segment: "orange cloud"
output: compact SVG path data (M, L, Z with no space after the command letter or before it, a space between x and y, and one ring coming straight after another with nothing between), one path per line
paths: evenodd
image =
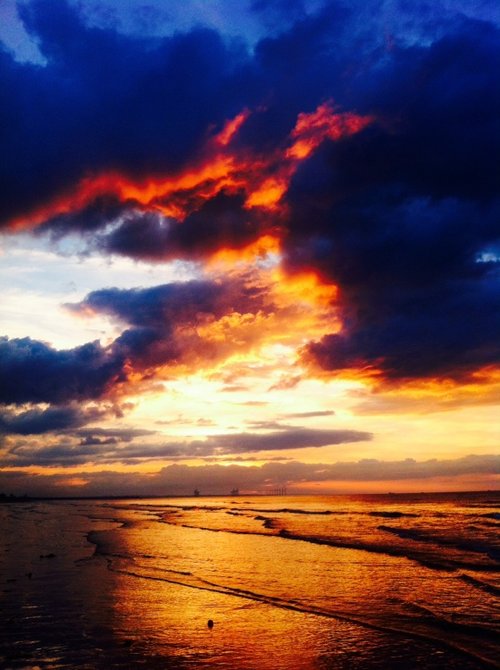
M465 406L496 404L500 401L500 371L492 366L486 366L472 373L467 380L457 380L435 378L420 380L407 380L402 384L396 385L390 384L381 376L381 383L375 385L374 393L370 394L358 393L360 402L356 407L357 414L375 414L384 412L424 414L435 412L449 411Z
M336 314L336 287L322 283L314 273L306 273L295 276L287 276L278 268L264 269L255 267L250 271L244 265L239 273L236 268L231 269L229 281L235 288L233 308L218 316L212 313L198 313L193 321L180 321L177 325L170 323L171 328L165 336L168 341L168 346L161 340L150 347L145 358L131 361L126 371L127 384L114 389L114 393L125 394L136 393L138 389L148 385L155 379L177 378L195 372L204 372L210 375L229 366L259 359L268 347L278 345L289 348L290 356L299 351L306 338L319 337L340 327ZM243 287L246 292L255 293L255 300L247 301L245 309L238 293ZM164 346L178 352L174 359L165 359Z
M263 258L273 254L277 256L281 251L281 239L276 235L266 234L261 236L256 240L248 244L242 248L236 249L228 247L223 247L214 252L212 256L207 263L209 267L215 267L218 265L225 265L230 266L238 262L250 262L258 258Z
M337 140L361 131L368 125L373 122L373 117L367 116L361 116L351 113L335 113L331 102L322 103L314 112L308 114L304 113L299 114L296 125L291 135L295 141L286 153L287 157L300 160L309 156L316 147L326 138Z
M11 228L33 228L54 217L80 211L99 198L108 197L146 211L154 211L181 221L205 202L224 190L230 192L243 191L246 195L246 207L276 210L299 164L326 138L337 140L360 131L373 121L372 117L336 112L332 104L328 102L320 105L314 112L299 114L296 124L290 135L291 144L270 155L257 155L249 151L245 152L232 147L233 140L251 113L246 109L227 122L219 133L208 139L200 155L188 168L177 173L134 179L116 170L83 177L71 190L54 197L43 205L8 222Z

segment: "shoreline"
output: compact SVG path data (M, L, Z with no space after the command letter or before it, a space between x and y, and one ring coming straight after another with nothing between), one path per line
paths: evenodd
M323 494L307 493L289 493L284 495L262 492L244 492L237 494L226 493L188 494L177 494L153 495L149 494L137 495L130 495L68 496L35 496L27 495L19 496L12 494L0 494L0 504L5 503L63 501L143 500L192 499L196 500L210 498L271 498L275 499L288 498L309 498L313 497L324 498L360 498L365 499L396 498L404 498L409 499L414 498L451 497L459 495L468 496L486 495L490 494L495 495L500 494L500 489L483 489L485 490L455 491L389 492L383 493L347 493L343 492Z

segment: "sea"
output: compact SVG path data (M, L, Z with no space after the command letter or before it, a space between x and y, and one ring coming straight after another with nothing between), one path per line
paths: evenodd
M500 492L334 496L245 496L137 499L90 499L22 501L0 504L0 669L149 669L362 670L471 670L500 667L500 496Z

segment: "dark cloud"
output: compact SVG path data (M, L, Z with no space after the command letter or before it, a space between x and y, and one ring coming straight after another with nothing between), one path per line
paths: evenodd
M305 14L299 9L296 20L292 27L276 35L262 39L256 46L251 73L258 81L258 89L262 103L250 117L237 136L240 145L259 152L271 152L281 146L292 130L300 113L313 111L320 103L332 98L342 106L353 104L345 78L348 72L356 70L373 49L373 41L369 32L365 30L365 41L357 43L356 37L362 26L356 24L356 17L351 8L340 2L331 2L324 5L317 13ZM276 16L283 15L284 3L273 3L272 11Z
M232 194L222 191L207 201L181 221L158 214L137 211L127 213L111 232L97 237L94 245L102 251L155 261L164 260L181 257L193 259L202 258L224 247L239 248L254 240L263 234L271 232L277 228L268 217L264 217L257 209L249 210L244 207L246 196L242 194Z
M16 63L6 52L0 55L0 73L4 82L3 115L5 172L2 176L8 196L2 204L3 217L12 215L95 172L118 169L132 177L165 173L186 164L198 152L210 128L217 128L247 107L256 110L241 129L240 143L258 151L281 145L293 127L299 113L312 110L331 97L344 108L377 114L400 131L373 138L351 154L351 169L359 180L400 178L438 194L453 194L458 179L463 193L491 193L495 186L493 163L494 146L483 147L483 137L496 134L498 94L495 63L498 39L495 27L483 21L459 19L440 5L415 13L400 3L397 12L380 11L380 5L368 2L328 2L316 13L305 11L302 3L256 3L253 10L273 16L294 15L294 25L281 33L261 40L252 55L234 42L225 42L215 30L200 29L163 38L141 38L83 24L77 9L62 0L56 0L48 13L43 0L32 0L21 10L24 21L46 58L46 66ZM145 239L142 246L133 217L109 243L124 252L135 238L139 252L156 257L156 248ZM422 46L406 46L402 39L387 46L387 26L415 35L416 23L427 29ZM198 245L189 232L174 227L172 243ZM224 223L238 240L246 233L231 221ZM151 235L166 241L152 219L146 221ZM78 225L96 226L93 209ZM106 217L112 214L113 202L97 206ZM234 218L242 216L234 206Z
M217 319L233 311L243 312L259 310L263 306L261 291L236 280L224 283L206 280L193 280L184 282L174 282L149 288L125 289L112 288L92 291L82 302L66 306L76 313L84 313L88 310L112 316L124 323L140 328L159 329L163 332L171 330L176 323L195 324L202 313Z
M16 412L0 409L0 433L8 434L31 435L72 430L88 423L100 420L106 416L107 411L96 408L83 409L73 406L62 406L43 409L35 408L20 412Z
M121 442L130 442L139 437L151 436L157 432L145 429L126 428L103 428L97 427L73 431L73 435L81 437L82 443L91 444L115 444Z
M94 342L69 350L58 351L46 344L29 338L12 339L3 336L0 340L0 404L16 404L44 402L63 404L70 401L97 398L105 394L114 385L124 381L126 377L124 370L125 360L123 356Z
M307 347L305 356L331 372L349 368L380 369L386 379L395 380L440 375L462 380L478 368L500 361L500 300L498 263L478 262L485 250L498 248L500 207L497 156L500 148L500 79L496 63L500 57L499 29L480 21L463 21L430 46L396 47L371 72L371 84L365 76L356 81L359 110L373 114L380 121L363 131L335 143L327 142L297 172L286 198L291 210L287 257L290 269L314 267L339 286L339 313L344 326L342 333L329 335Z
M81 210L51 217L35 231L37 235L47 235L53 243L71 232L80 232L84 234L87 246L86 253L99 252L107 254L116 254L153 262L160 262L177 258L199 260L223 247L240 248L262 235L278 231L277 224L256 209L245 209L246 194L242 193L230 193L223 190L211 198L197 204L195 210L181 220L163 215L158 212L142 211L133 203L122 203L110 196L100 196ZM180 199L187 197L185 192L181 192ZM175 196L169 196L169 203L175 200Z
M43 466L60 466L69 467L86 464L98 461L103 450L109 449L111 445L90 441L86 443L80 442L72 444L63 441L53 445L37 447L30 443L19 443L8 448L2 459L2 465L7 467L16 466L24 467L32 465Z
M109 315L132 327L125 330L111 345L113 356L121 360L129 360L139 370L188 360L192 357L206 356L206 361L217 357L217 347L212 343L205 342L198 333L197 326L208 324L234 312L243 313L256 313L265 307L261 290L236 280L225 282L196 280L180 283L173 283L145 289L105 289L92 292L80 304L68 306L76 312L89 310Z
M57 215L50 217L33 232L37 235L47 235L52 242L56 242L72 232L82 232L90 236L95 234L101 227L111 226L115 228L122 219L134 215L131 205L119 201L116 197L109 195L100 195L89 204L79 210ZM97 242L89 242L89 252L98 246ZM136 217L141 217L139 212Z
M279 430L265 434L247 433L232 435L221 435L208 438L208 441L217 444L217 448L222 454L243 452L285 450L312 447L321 447L338 444L372 440L372 433L361 431L336 429L314 429L286 426L279 426Z
M84 437L80 440L80 445L84 446L101 445L114 445L119 443L118 437L100 437L89 434Z
M152 39L127 36L111 30L84 25L75 8L62 0L53 1L48 12L45 0L33 0L21 8L21 17L46 60L46 66L15 62L5 51L0 51L2 151L3 160L0 175L5 195L0 202L0 220L20 214L29 206L37 205L91 173L119 169L131 175L169 171L180 166L198 151L210 125L217 127L240 111L243 103L252 101L252 88L242 72L247 56L240 43L227 43L214 31L201 28L185 34L177 33L170 37Z
M21 17L45 59L45 64L18 63L5 51L0 52L2 151L4 168L0 172L5 195L0 202L0 223L68 190L81 179L104 172L117 171L134 178L164 175L186 166L199 153L209 134L245 108L256 110L241 131L241 145L257 152L281 145L293 127L299 112L314 110L318 104L332 97L342 105L354 104L346 74L354 74L367 57L371 63L374 44L383 39L383 30L373 33L351 8L341 3L328 3L317 13L305 13L300 3L277 3L255 6L281 26L292 26L280 34L261 40L253 53L244 49L242 41L226 41L216 31L201 28L160 38L121 34L109 28L86 25L76 8L64 0L55 0L47 13L45 0L32 0L21 8ZM94 229L102 216L101 225L116 214L117 203L98 195L83 216L61 216L52 223L59 232L62 226ZM111 247L126 252L138 233L132 216L127 223L109 242ZM172 227L170 243L202 248L203 244L188 233L191 222L185 230ZM231 219L224 224L238 242L255 229L256 222L238 228ZM154 246L145 241L136 252L158 257ZM155 226L154 219L147 220L150 232L165 242L165 236Z
M11 467L37 465L69 466L91 462L107 463L186 459L187 458L201 458L273 451L283 451L307 448L319 448L332 445L372 440L372 434L367 432L341 429L333 430L310 429L290 426L278 426L276 430L265 433L242 433L211 435L202 440L168 442L161 444L118 444L118 442L130 441L135 437L148 435L150 431L124 430L82 430L78 433L83 437L78 444L63 442L56 445L44 446L34 445L30 443L20 443L8 448L2 463Z
M359 110L374 112L382 127L372 129L363 136L355 137L340 149L343 154L338 163L344 185L355 182L360 186L400 184L416 194L437 198L453 197L476 200L486 200L498 194L498 179L495 155L498 150L499 75L495 63L499 56L499 28L485 22L465 20L427 47L395 48L390 52L383 67L378 65L358 81Z
M317 411L296 412L283 414L282 417L287 419L302 418L316 418L328 416L334 416L335 412L332 410L315 410Z
M386 301L385 308L393 307L393 313L371 319L365 317L357 320L345 333L328 335L307 347L306 359L312 359L325 370L357 369L374 370L381 369L386 380L393 381L432 377L442 377L460 381L473 381L475 371L479 368L499 363L500 357L500 319L498 315L500 308L497 280L483 284L469 282L460 282L432 295L423 291L412 295L408 293L404 299L404 303Z

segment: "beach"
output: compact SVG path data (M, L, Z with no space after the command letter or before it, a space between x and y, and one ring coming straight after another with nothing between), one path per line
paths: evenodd
M2 668L276 668L305 669L446 668L465 670L499 666L498 603L500 566L498 553L499 497L498 493L407 496L269 497L250 496L114 500L63 500L14 502L0 505L2 544L0 559L1 619L0 664Z

